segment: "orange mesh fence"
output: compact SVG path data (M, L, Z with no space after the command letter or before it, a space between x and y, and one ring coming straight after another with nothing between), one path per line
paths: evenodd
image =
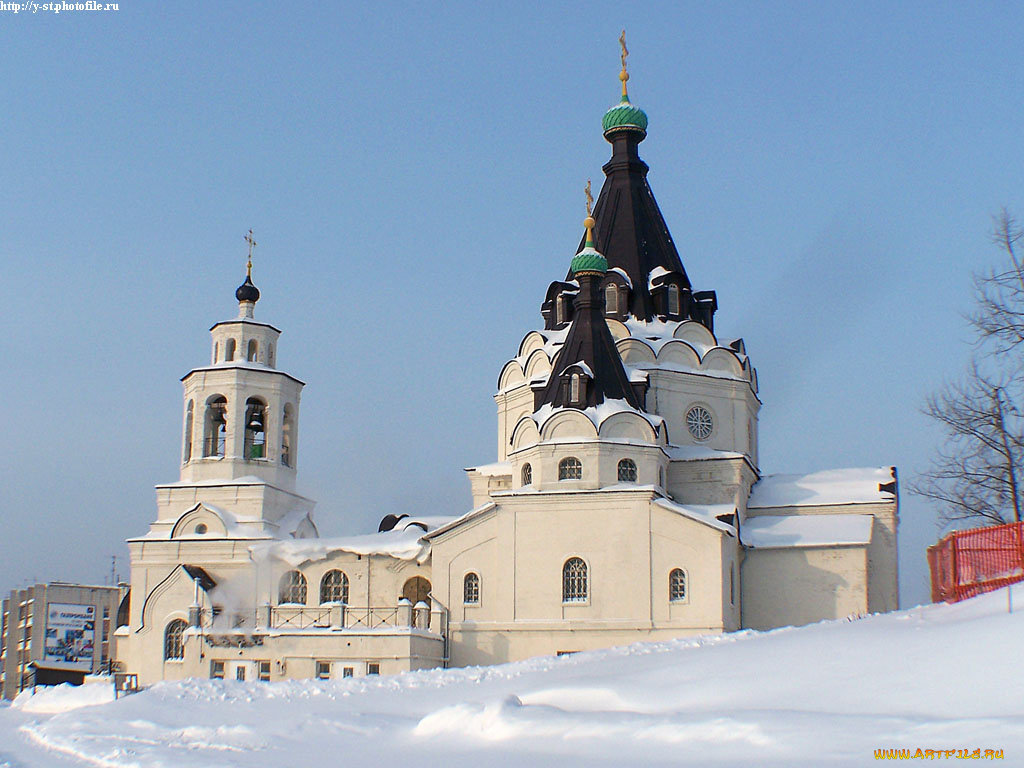
M953 532L929 548L927 554L931 573L932 601L956 602L1024 580L1024 522Z

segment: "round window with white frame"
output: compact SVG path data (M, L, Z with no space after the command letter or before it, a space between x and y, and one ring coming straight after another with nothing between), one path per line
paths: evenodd
M686 414L685 420L687 428L691 435L695 440L702 441L706 440L711 436L714 426L713 417L709 409L701 405L693 405Z

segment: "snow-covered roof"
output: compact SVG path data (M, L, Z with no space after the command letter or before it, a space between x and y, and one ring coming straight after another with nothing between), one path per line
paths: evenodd
M612 485L603 486L598 488L549 488L542 490L531 485L513 489L501 490L491 492L491 497L509 497L533 495L538 496L577 495L619 493L634 493L641 492L652 493L660 496L665 491L661 486L652 484L640 484L632 482L619 482Z
M592 379L594 378L593 372L589 365L584 361L581 360L567 366L561 371L560 375L562 375L568 370L573 367L577 367L581 369L584 375L585 375Z
M744 454L736 452L720 450L700 445L681 446L671 445L661 446L671 460L702 460L743 458Z
M633 337L647 339L662 339L666 341L675 339L674 332L681 323L677 321L664 321L658 318L654 318L648 321L642 320L630 315L623 323Z
M549 359L553 359L559 348L563 345L569 329L569 325L564 328L555 330L544 329L532 331L526 335L529 337L533 332L545 339L545 343L541 348ZM532 352L525 354L521 353L514 358L512 358L525 368L528 358Z
M894 483L894 467L876 467L827 470L803 475L775 475L765 476L754 485L747 506L751 508L840 505L845 504L886 502L894 499L893 491L881 490L880 486Z
M718 516L734 514L736 510L735 506L730 504L721 504L699 505L690 504L682 505L664 498L654 499L653 504L735 536L735 528L731 525L718 520Z
M435 536L445 532L463 523L496 507L495 502L489 502L468 511L462 515L450 519L446 524L441 526L425 535L424 539L428 541Z
M662 266L658 265L651 270L648 275L648 288L653 289L653 281L656 279L664 276L670 274L670 272Z
M788 516L766 515L747 518L741 529L741 539L744 546L754 549L848 545L865 545L870 543L873 520L873 515L851 514L809 514Z
M410 516L400 519L395 525L394 530L406 530L414 526L421 530L430 531L442 527L456 518L458 516L448 515L443 516Z
M633 413L644 419L656 430L665 422L661 416L636 409L623 399L606 399L597 405L582 410L578 409L565 409L546 403L533 414L533 418L538 428L542 428L547 421L558 412L565 410L576 410L587 416L598 430L604 421L616 413L625 412Z
M423 560L429 552L429 547L422 539L426 533L417 523L425 525L430 529L441 528L458 518L452 517L411 517L402 519L393 531L343 537L297 540L254 545L249 548L255 560L278 559L294 567L306 562L325 559L334 552L347 552L360 555L384 555L403 560Z
M466 467L465 472L474 471L485 476L500 476L511 475L513 468L511 462L498 462L472 467Z
M624 281L627 287L631 289L633 288L632 282L627 272L623 269L619 267L611 267L607 272L613 272L618 274Z
M636 368L624 364L624 368L631 383L647 382L649 379L649 371Z
M211 365L194 368L187 374L180 379L184 380L194 373L234 369L252 369L280 375L290 379L304 386L305 382L286 372L269 366L263 363L244 360L236 360L228 362L226 361Z
M194 486L205 487L227 486L240 485L268 485L267 481L256 476L251 475L237 478L226 479L191 481L177 481L158 484L154 488L185 487L190 487Z

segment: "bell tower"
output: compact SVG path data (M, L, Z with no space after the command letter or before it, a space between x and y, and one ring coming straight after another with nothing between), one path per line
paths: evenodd
M252 281L252 257L256 243L250 231L246 236L249 252L245 281L236 289L237 317L214 324L210 329L212 349L210 364L194 368L182 378L184 392L183 429L180 477L177 483L157 486L158 516L151 529L151 535L161 534L176 538L180 516L204 504L228 519L222 527L229 538L231 529L245 538L269 536L317 535L310 519L299 530L284 521L295 513L302 519L312 510L313 502L295 493L298 458L298 418L303 382L277 367L280 330L255 318L255 309L261 293Z
M182 380L184 387L184 413L182 482L202 482L221 479L257 478L286 490L295 490L299 405L303 382L277 368L277 350L281 330L255 319L255 307L261 295L251 278L251 251L255 243L249 234L250 259L245 280L235 293L239 308L236 319L216 323L211 329L212 343L211 365L191 370Z

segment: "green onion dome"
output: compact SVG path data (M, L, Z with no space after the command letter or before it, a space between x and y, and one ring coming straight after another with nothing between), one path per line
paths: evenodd
M608 271L608 263L606 258L595 249L593 240L592 229L595 225L594 219L588 216L584 223L587 230L587 237L585 246L571 261L570 270L573 275L583 272L595 272L603 274Z
M642 109L631 104L625 95L621 102L608 110L603 117L602 122L603 130L606 137L610 133L622 130L633 130L646 133L648 125L648 117Z

